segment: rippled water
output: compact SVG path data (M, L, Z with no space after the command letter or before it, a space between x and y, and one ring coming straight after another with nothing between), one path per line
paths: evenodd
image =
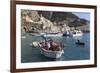
M41 54L40 52L40 48L38 47L30 47L32 46L28 45L34 41L40 41L42 38L38 36L37 38L37 36L33 36L27 33L26 33L21 36L25 36L27 38L22 38L21 41L21 61L22 63L31 62L39 62L54 61L58 61L60 60L65 61L69 60L67 61L72 60L85 60L90 59L90 35L89 33L85 33L82 37L52 37L52 38L61 42L65 45L64 49L64 53L60 59L54 59L48 58ZM78 39L79 39L83 42L85 42L85 46L80 46L75 44L77 38Z

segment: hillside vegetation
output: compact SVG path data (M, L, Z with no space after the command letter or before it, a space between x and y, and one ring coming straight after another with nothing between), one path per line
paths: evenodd
M66 31L70 29L70 30L73 29L79 29L85 31L89 31L89 26L90 22L88 20L84 19L82 19L77 16L71 12L59 12L45 11L38 11L26 10L22 10L21 13L21 20L22 32L62 32Z

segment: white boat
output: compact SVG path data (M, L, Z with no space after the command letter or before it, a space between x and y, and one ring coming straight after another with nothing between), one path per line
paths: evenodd
M70 36L70 32L68 31L66 32L65 33L64 31L63 36Z
M52 58L53 58L57 59L61 57L64 52L64 50L63 49L58 51L56 51L48 50L42 47L42 45L40 45L40 49L41 53L42 54L47 57Z
M25 36L20 37L23 39L24 39L27 37Z
M83 35L82 31L78 30L73 30L75 31L70 31L70 35L74 37L78 36L82 36Z
M38 33L30 33L30 35L35 36L40 36L40 34Z
M42 33L41 36L48 37L61 37L62 35L62 33Z

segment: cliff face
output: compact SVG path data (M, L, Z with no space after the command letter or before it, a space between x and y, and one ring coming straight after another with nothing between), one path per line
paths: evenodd
M24 26L24 30L27 31L34 31L32 30L36 31L40 31L43 30L48 31L53 30L53 27L58 29L54 30L57 31L62 31L60 29L64 27L70 27L70 28L74 27L78 29L84 30L88 30L89 32L89 21L85 19L82 19L70 12L59 12L45 11L38 11L26 10L22 10L21 13L21 18L22 22L21 20L22 24L21 22L22 28L22 30Z

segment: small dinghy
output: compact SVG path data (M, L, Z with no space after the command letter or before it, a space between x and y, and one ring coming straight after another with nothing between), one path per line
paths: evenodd
M84 42L80 42L80 40L77 40L76 44L79 45L83 45L84 47L85 43Z
M42 54L47 57L52 58L53 58L57 59L61 57L64 52L64 50L60 47L47 48L46 45L43 44L46 42L42 42L42 44L40 41L40 45L39 43L41 54Z

